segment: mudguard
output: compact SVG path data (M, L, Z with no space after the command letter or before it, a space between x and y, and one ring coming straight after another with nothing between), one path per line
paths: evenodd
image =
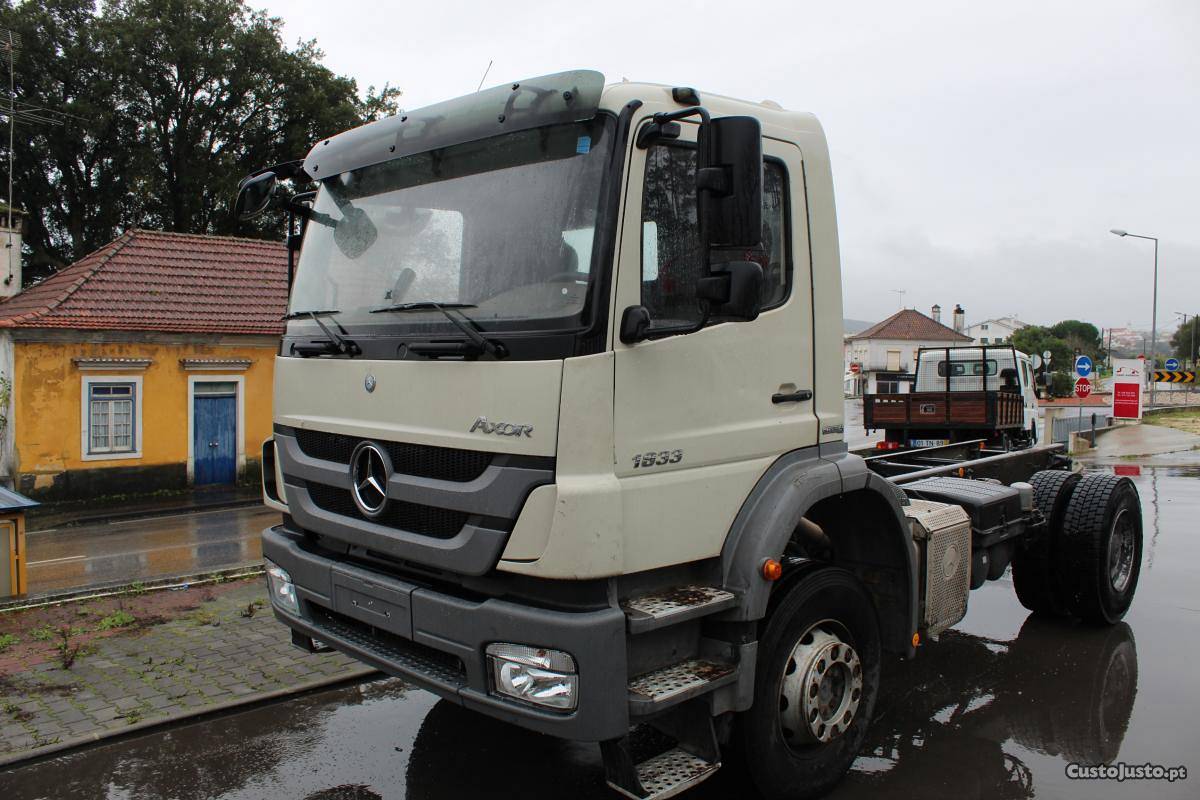
M900 499L902 495L893 484L869 470L864 459L847 452L845 445L838 447L823 446L800 449L781 456L765 473L748 496L729 530L721 556L724 587L741 595L742 603L722 615L723 619L742 621L761 619L766 612L772 584L761 577L760 570L763 559L780 557L800 520L812 506L824 499L851 492L866 491L878 494L896 518L886 535L899 537L899 552L904 553L908 587L906 608L896 609L908 624L901 627L910 633L918 628L918 579L915 548L904 519ZM901 649L911 650L911 642Z

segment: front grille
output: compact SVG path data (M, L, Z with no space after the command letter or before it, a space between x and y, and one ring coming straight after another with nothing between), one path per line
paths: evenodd
M308 483L307 489L314 504L323 510L336 515L353 518L436 538L447 539L457 535L466 523L469 515L465 512L455 511L390 499L383 514L373 519L366 518L359 510L349 490L321 484Z
M477 479L491 463L494 454L487 452L393 442L375 442L387 450L394 471L403 474L448 481L468 482ZM363 438L327 432L295 429L293 433L302 452L312 458L344 464L349 464L353 452Z
M461 686L467 681L462 659L377 628L317 605L309 603L314 622L318 628L363 650L383 660L442 683Z

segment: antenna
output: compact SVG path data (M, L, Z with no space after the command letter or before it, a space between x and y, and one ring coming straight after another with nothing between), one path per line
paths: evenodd
M898 294L900 309L904 309L903 297L907 292L907 290L901 289L892 289L891 292Z
M484 82L493 64L493 60L489 59L489 62L481 79L477 88L477 92L481 90Z

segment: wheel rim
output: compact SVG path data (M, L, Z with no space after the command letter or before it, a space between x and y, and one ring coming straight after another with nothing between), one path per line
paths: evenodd
M1133 575L1136 546L1136 538L1132 516L1128 513L1128 509L1122 508L1114 518L1108 542L1108 566L1110 583L1115 592L1122 593L1128 586Z
M835 622L827 620L815 624L802 635L793 649L786 664L780 692L780 723L784 738L789 745L798 746L827 743L843 734L852 723L862 699L863 675L861 659L852 645L847 642L848 637Z

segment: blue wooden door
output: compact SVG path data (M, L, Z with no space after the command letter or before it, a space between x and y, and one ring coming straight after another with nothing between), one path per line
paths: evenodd
M236 478L236 394L197 394L194 398L194 481L195 485L216 484L233 484Z

